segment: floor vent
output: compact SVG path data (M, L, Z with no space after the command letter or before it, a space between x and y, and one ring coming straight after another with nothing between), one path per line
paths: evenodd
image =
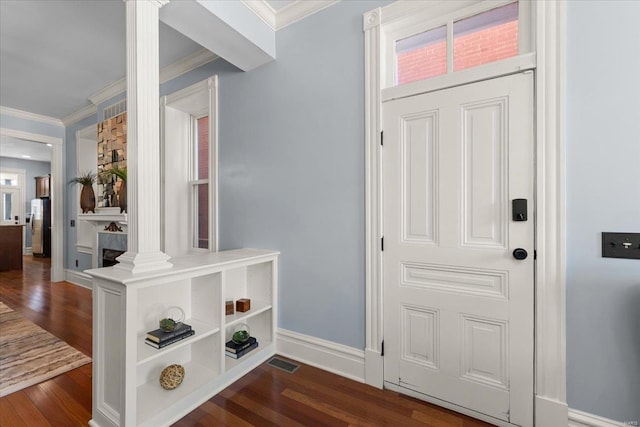
M299 367L299 365L286 361L276 356L272 358L266 363L271 366L285 371L289 373L294 373Z

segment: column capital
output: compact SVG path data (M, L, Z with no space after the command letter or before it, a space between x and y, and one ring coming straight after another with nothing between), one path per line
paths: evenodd
M167 4L171 0L123 0L125 3L130 2L144 1L147 3L155 5L159 8Z

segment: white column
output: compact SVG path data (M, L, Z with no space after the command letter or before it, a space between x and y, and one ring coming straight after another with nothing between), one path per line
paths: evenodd
M127 93L127 151L128 157L127 161L128 177L127 183L128 199L128 251L118 258L117 268L135 272L150 271L172 267L168 261L169 257L160 250L160 217L159 106L159 8L169 0L125 0L126 6Z

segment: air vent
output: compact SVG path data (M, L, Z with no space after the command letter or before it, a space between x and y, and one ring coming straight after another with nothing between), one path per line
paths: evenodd
M299 367L299 365L286 361L276 356L272 358L266 363L271 366L285 371L289 373L294 373Z
M111 105L107 107L103 110L103 121L117 116L126 111L127 105L126 99Z

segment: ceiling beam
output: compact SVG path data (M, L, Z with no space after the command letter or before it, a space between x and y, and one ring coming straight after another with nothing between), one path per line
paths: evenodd
M203 0L183 0L169 3L160 10L160 19L165 23L242 70L247 71L274 60L276 55L275 48L275 31L240 2L226 2Z

